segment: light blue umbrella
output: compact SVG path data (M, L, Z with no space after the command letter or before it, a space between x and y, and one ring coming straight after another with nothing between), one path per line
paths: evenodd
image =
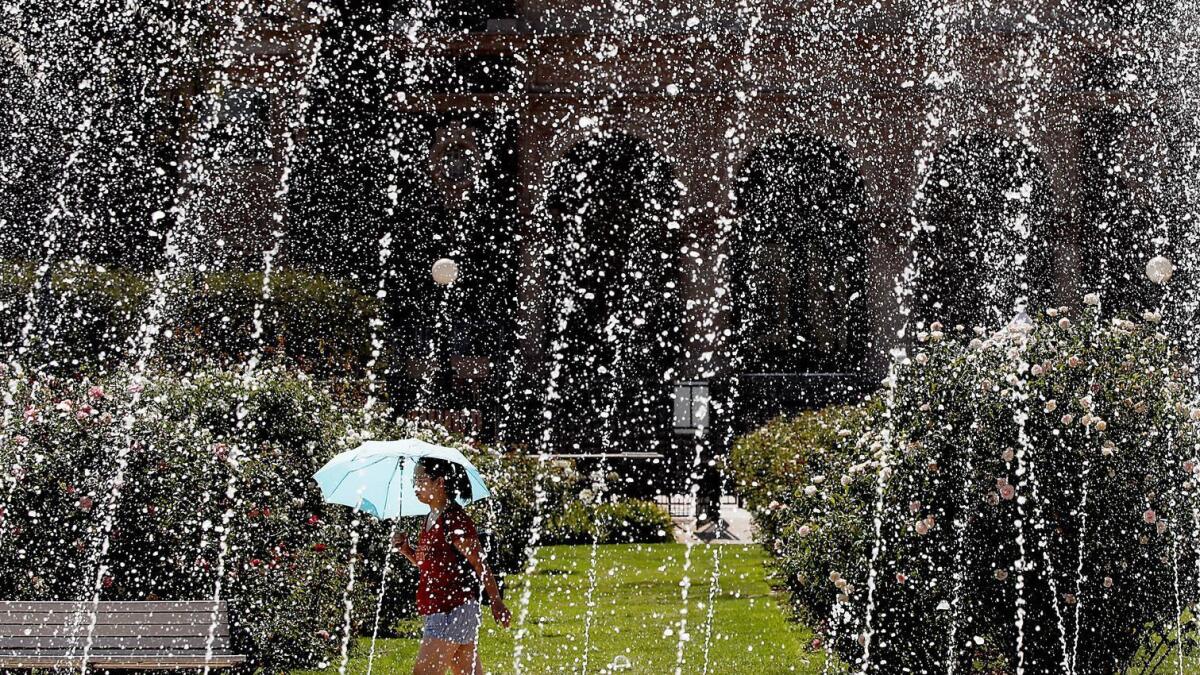
M463 505L492 496L477 468L458 450L432 444L416 439L406 439L393 441L368 441L356 448L339 454L332 459L314 475L326 502L351 506L382 519L429 514L429 507L417 499L414 484L414 474L418 459L424 457L443 459L462 466L466 471L472 490L472 499L458 501Z

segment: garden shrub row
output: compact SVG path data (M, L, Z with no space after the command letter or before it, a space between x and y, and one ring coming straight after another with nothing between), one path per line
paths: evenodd
M627 499L618 501L595 503L580 501L571 501L549 518L542 541L546 544L575 544L662 543L672 541L673 523L668 513L656 503L637 499Z
M886 664L887 672L971 672L979 666L996 671L1114 673L1162 656L1193 628L1185 622L1198 597L1197 478L1200 474L1200 417L1193 370L1181 362L1153 312L1140 321L1099 321L1094 303L1081 308L1052 308L995 332L932 324L921 332L910 356L896 368L894 384L864 403L777 420L738 441L729 462L737 487L754 513L760 540L775 557L773 567L799 617L819 630L821 644L848 663Z
M270 293L264 301L263 272L215 271L172 278L162 283L166 299L155 352L162 363L185 371L195 360L238 365L260 349L269 356L286 357L298 368L320 378L360 376L371 355L371 322L380 317L381 301L352 286L325 276L293 270L275 270L269 278ZM65 263L49 269L39 290L31 294L37 269L30 263L10 261L0 263L0 335L7 336L4 349L28 349L25 358L62 375L82 371L94 374L121 368L143 322L145 310L157 288L153 280L127 271L90 264ZM23 337L21 332L32 310L40 329ZM385 347L374 365L380 371L387 366L390 355Z

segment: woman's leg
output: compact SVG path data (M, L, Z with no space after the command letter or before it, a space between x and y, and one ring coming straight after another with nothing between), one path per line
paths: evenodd
M451 667L453 675L483 675L483 671L481 663L476 650L476 642L464 645L457 645L457 649L451 662Z
M445 675L446 671L452 667L456 651L462 646L445 640L425 638L420 645L413 671L413 675Z

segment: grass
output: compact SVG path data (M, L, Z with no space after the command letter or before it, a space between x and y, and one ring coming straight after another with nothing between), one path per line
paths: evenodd
M682 673L752 673L756 675L820 672L824 655L808 650L812 631L786 620L779 596L771 590L763 570L764 553L758 546L699 546L692 548L686 616L682 584L685 546L676 544L599 546L596 551L593 616L589 629L585 624L592 567L591 546L561 546L540 548L538 570L530 577L530 602L521 645L523 673L581 672L586 656L589 673L673 673L679 660L679 626L682 618L688 620L682 652ZM514 616L514 628L506 631L495 624L486 610L480 641L485 671L496 675L513 673L517 629L515 616L520 613L525 576L509 578L506 598ZM377 644L373 671L381 673L410 673L419 641L419 622L401 624L401 638L382 640ZM360 640L348 668L349 673L366 673L368 640ZM720 576L714 597L711 628L707 626L714 554L719 556ZM631 666L618 672L609 668L621 654ZM337 673L337 663L324 671L309 671L309 675Z

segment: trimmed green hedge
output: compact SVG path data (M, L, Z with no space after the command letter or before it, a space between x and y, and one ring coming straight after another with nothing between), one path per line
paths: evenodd
M629 499L615 502L591 504L576 500L569 502L563 510L549 518L542 542L547 545L556 544L577 544L658 543L672 541L673 523L668 513L655 503L643 500Z
M264 301L262 272L212 272L171 281L161 331L155 340L160 363L183 371L202 361L226 365L241 363L256 350L261 339L266 356L289 359L295 367L319 377L359 377L371 356L371 322L378 318L383 304L376 298L333 278L291 270L278 270L270 276L270 297ZM93 265L63 264L48 273L49 282L35 295L36 329L29 337L36 363L49 364L54 372L101 374L119 366L138 330L153 289L152 281L126 271ZM1 347L17 347L25 321L35 270L31 264L11 261L0 264L0 328L10 341ZM384 346L374 368L378 372L386 368L390 353ZM256 336L255 309L260 304L261 334Z

